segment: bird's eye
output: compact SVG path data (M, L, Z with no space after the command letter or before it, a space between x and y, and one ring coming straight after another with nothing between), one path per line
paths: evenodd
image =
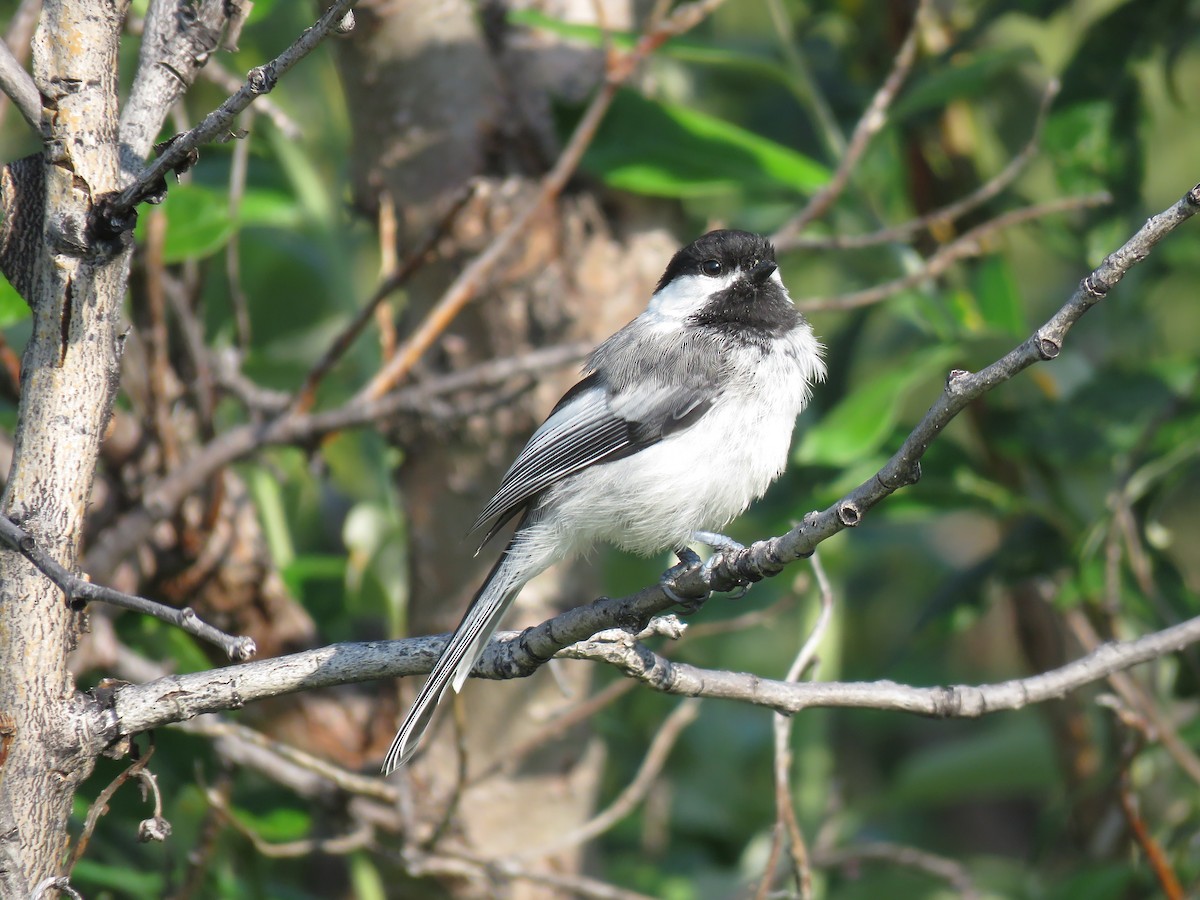
M721 262L716 259L707 259L701 263L700 268L703 274L710 277L715 277L721 274L723 268Z

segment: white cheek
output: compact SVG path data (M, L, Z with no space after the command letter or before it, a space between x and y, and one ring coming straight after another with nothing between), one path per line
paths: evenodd
M737 277L737 271L714 278L701 275L690 275L677 278L653 295L648 306L649 311L667 318L682 319L700 310L715 293L729 287Z
M779 269L777 268L770 277L770 280L774 281L782 290L785 298L790 302L792 301L786 287L783 282Z

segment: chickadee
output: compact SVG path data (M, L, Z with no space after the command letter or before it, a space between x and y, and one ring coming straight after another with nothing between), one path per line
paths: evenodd
M520 523L427 679L387 753L383 768L386 775L411 758L447 686L460 690L512 602L526 583L549 566L603 541L645 556L686 547L691 540L726 548L739 545L708 530L722 527L758 498L785 467L795 420L808 403L812 384L825 378L823 348L792 301L778 273L773 246L761 235L718 229L676 252L658 283L647 310L596 348L586 360L582 379L564 395L509 468L498 491L477 518L475 529L491 524L483 543L520 512Z

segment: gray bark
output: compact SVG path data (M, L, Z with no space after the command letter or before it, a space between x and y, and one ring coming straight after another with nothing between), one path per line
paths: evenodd
M111 404L119 358L118 316L128 270L129 252L119 245L96 244L88 233L88 216L95 198L119 187L117 120L117 49L126 4L48 0L33 45L33 71L45 111L44 223L28 296L33 312L34 330L24 358L21 398L12 469L0 505L0 511L22 525L38 543L70 567L76 557L98 449ZM58 590L18 554L0 552L0 710L12 718L13 736L0 781L0 894L29 897L35 884L56 873L65 844L67 819L76 786L91 770L92 757L81 749L87 737L68 729L75 690L65 663L79 624Z

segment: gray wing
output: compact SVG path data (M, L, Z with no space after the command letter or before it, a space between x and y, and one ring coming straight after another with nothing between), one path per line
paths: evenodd
M473 531L495 519L481 545L486 544L502 525L548 487L585 468L625 457L657 442L697 421L711 406L717 395L715 386L698 384L669 386L643 382L637 389L614 393L600 373L593 373L569 390L513 462L497 492L478 517Z

